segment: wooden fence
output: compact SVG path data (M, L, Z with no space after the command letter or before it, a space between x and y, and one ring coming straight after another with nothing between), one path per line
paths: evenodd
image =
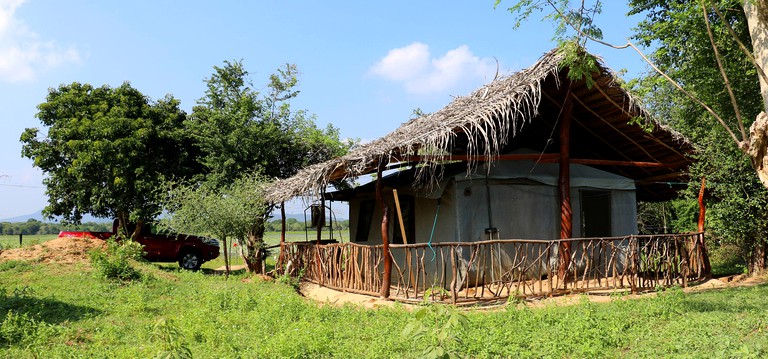
M709 275L709 265L702 233L686 234L552 240L497 240L461 243L409 244L391 244L392 268L390 298L405 301L442 301L454 303L501 300L510 297L542 297L568 293L625 290L633 292L676 285L686 287L690 282L702 279ZM305 242L283 243L276 268L279 274L297 276L320 285L343 291L378 296L382 285L384 256L382 244L374 246L351 243L319 245ZM570 258L561 258L558 251L566 241L570 243ZM559 271L564 260L564 272Z

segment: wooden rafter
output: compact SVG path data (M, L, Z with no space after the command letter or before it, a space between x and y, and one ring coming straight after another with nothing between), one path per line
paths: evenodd
M606 93L604 91L600 86L595 86L600 93L610 102L615 106L620 109L623 113L630 117L635 117L630 113L622 106L617 103ZM657 143L665 147L674 152L678 155L684 157L684 155L674 148L668 145L654 136L650 137Z

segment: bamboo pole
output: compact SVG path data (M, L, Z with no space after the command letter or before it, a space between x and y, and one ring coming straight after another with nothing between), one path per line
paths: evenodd
M402 241L403 244L407 244L407 240L405 226L403 219L400 203L399 198L397 191L397 189L393 189L393 193L395 204L396 209L400 226L401 235Z

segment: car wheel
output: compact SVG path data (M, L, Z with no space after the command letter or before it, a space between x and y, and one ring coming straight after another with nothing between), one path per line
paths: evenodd
M200 255L193 251L187 251L182 253L182 254L179 258L179 266L184 269L191 270L198 270L202 264L202 260Z

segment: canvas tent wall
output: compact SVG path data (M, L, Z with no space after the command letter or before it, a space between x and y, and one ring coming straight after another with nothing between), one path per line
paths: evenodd
M397 172L384 178L386 200L390 209L389 234L393 244L403 243L392 188L396 187L404 216L407 243L474 242L492 239L531 239L544 241L556 238L559 232L559 203L557 189L557 164L537 163L532 160L515 161L497 162L468 175L464 166L453 166L459 172L444 176L437 186L415 190L411 186L397 187L408 183L413 174L409 171ZM587 166L574 164L571 167L571 194L573 198L574 222L580 224L575 230L575 237L585 237L589 234L600 234L603 238L637 234L635 188L633 180ZM371 185L339 197L347 198L350 203L350 237L353 241L373 245L382 243L381 233L382 209L376 205ZM462 280L455 284L460 287L469 282L483 284L514 273L507 273L513 267L514 257L522 257L511 244L500 244L498 250L501 255L494 265L478 263L460 273ZM402 251L396 249L391 252L397 267L404 268L407 259ZM551 269L548 264L558 256L558 251L552 251L551 260L543 262L542 267L530 273L548 273ZM428 257L425 264L429 273L437 273L440 263ZM458 261L466 266L471 260L469 252L458 251ZM524 260L532 262L537 257L536 253L527 253ZM585 217L590 215L601 217L596 220L597 224L589 223ZM622 269L626 262L622 256L616 268ZM431 275L426 280L436 281L437 277ZM576 258L582 258L582 253L576 253ZM616 246L626 245L617 241ZM576 267L586 263L574 263Z
M468 242L489 239L556 239L559 232L559 206L557 190L557 165L526 160L493 163L487 177L485 168L479 168L475 173L468 175L463 171L444 176L439 185L429 189L414 190L410 185L398 188L401 205L404 209L406 226L415 238L408 238L409 243L444 242ZM574 200L574 223L580 224L575 228L574 237L586 237L591 225L582 215L586 211L608 214L609 223L596 223L608 229L601 236L621 236L637 233L635 189L634 182L630 179L583 165L571 164L571 195ZM374 193L363 190L348 198L350 203L350 237L354 241L370 244L381 244L381 229L382 207L374 205ZM385 197L392 212L389 230L390 238L400 238L398 217L395 211L394 198L391 189L385 189ZM606 196L603 200L593 200L591 196ZM408 176L399 172L389 176ZM582 203L586 203L589 208L582 208ZM495 232L486 230L495 227Z

